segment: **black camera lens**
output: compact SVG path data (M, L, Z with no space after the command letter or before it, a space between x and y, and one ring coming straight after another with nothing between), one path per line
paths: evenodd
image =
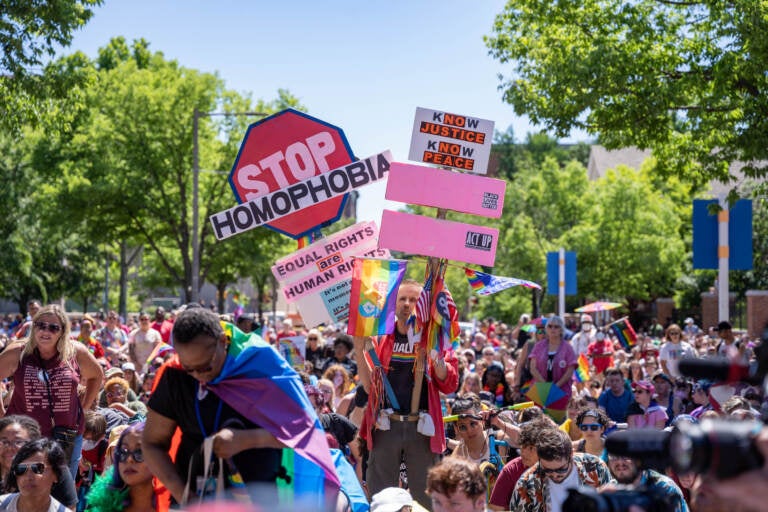
M699 424L681 422L671 436L669 447L673 469L679 474L694 472L699 473L714 472L718 479L727 479L738 475L746 471L762 467L763 459L753 441L762 428L762 423L755 421L706 420Z

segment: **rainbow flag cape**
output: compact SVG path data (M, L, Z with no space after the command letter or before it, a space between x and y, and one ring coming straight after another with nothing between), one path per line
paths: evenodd
M625 349L631 349L637 342L637 336L627 317L624 317L608 325Z
M529 288L533 288L541 290L541 286L534 282L515 278L496 276L464 267L465 274L472 289L479 295L490 295L509 288L517 286L521 286Z
M230 323L221 323L230 342L227 355L220 375L208 384L209 389L242 415L268 431L289 448L284 451L283 460L291 463L291 486L281 489L281 500L295 506L303 506L309 509L325 509L329 502L334 503L340 488L340 484L322 426L305 392L300 377L276 350L255 333L245 334Z
M574 375L577 381L581 383L587 382L590 378L589 363L585 354L581 353L578 359L578 364L575 370Z
M384 335L393 332L395 323L395 310L397 299L397 292L405 272L407 261L403 260L391 260L371 258L354 258L353 263L352 280L350 296L349 318L347 330L347 334L354 336L375 336Z
M429 327L427 338L427 353L431 353L432 350L442 353L448 350L457 350L459 345L460 328L458 322L458 312L449 290L445 285L441 272L438 272L439 277L434 281L434 294L431 306L431 317L432 321Z

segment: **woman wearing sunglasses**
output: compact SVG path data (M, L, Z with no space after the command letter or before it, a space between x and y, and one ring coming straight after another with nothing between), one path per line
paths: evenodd
M42 436L59 440L68 457L70 472L75 477L80 456L85 422L84 410L89 409L97 397L103 378L102 368L84 344L70 340L70 320L59 305L46 305L35 314L29 338L12 344L0 354L0 380L13 376L14 390L7 412L11 414L24 414L33 418L40 424ZM85 391L81 400L78 396L78 385L84 385ZM5 413L0 405L0 413Z
M29 442L40 438L40 426L33 418L23 415L8 415L0 419L0 478L5 483L11 471L14 458L22 446ZM52 496L61 503L74 509L78 500L74 481L68 471L63 471L51 492ZM3 487L2 493L16 490Z
M65 454L56 442L49 439L41 438L27 443L20 448L13 460L11 470L6 479L6 489L18 489L18 492L0 496L0 510L11 512L35 511L40 512L63 512L71 510L51 496L51 490L54 484L62 478L62 474L67 471Z
M144 461L141 438L145 423L141 422L131 425L122 432L113 455L113 464L104 474L97 478L87 497L86 511L100 512L135 511L153 511L168 510L170 495L162 485L155 479Z
M599 409L586 408L580 411L576 419L576 423L583 436L581 439L573 443L574 452L588 453L600 457L604 462L608 463L608 456L605 446L604 436L606 428L610 420L605 412Z

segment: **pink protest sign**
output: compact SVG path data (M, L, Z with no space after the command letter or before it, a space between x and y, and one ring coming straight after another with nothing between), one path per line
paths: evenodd
M273 274L278 281L289 282L311 274L321 273L330 268L349 262L351 257L367 252L376 247L376 243L378 236L378 228L373 221L358 223L325 238L319 240L306 247L278 260L272 268Z
M499 218L502 214L506 184L503 180L410 164L393 162L390 168L385 198L389 200L447 209L486 217Z
M379 237L379 247L414 254L443 258L486 266L493 266L499 233L497 229L450 221L431 218L400 212L384 210Z

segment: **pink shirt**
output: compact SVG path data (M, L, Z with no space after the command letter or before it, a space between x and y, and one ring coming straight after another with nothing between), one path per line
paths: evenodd
M572 367L577 367L577 358L575 352L569 343L563 340L554 356L552 370L552 382L556 382L561 379L566 372ZM544 339L536 343L531 351L529 357L535 365L542 377L547 378L548 350L548 340ZM570 381L567 381L560 387L569 398L572 390Z
M657 422L666 423L668 417L664 408L657 404L653 403L645 410L644 414L632 414L628 416L628 424L630 428L657 428L656 426Z

